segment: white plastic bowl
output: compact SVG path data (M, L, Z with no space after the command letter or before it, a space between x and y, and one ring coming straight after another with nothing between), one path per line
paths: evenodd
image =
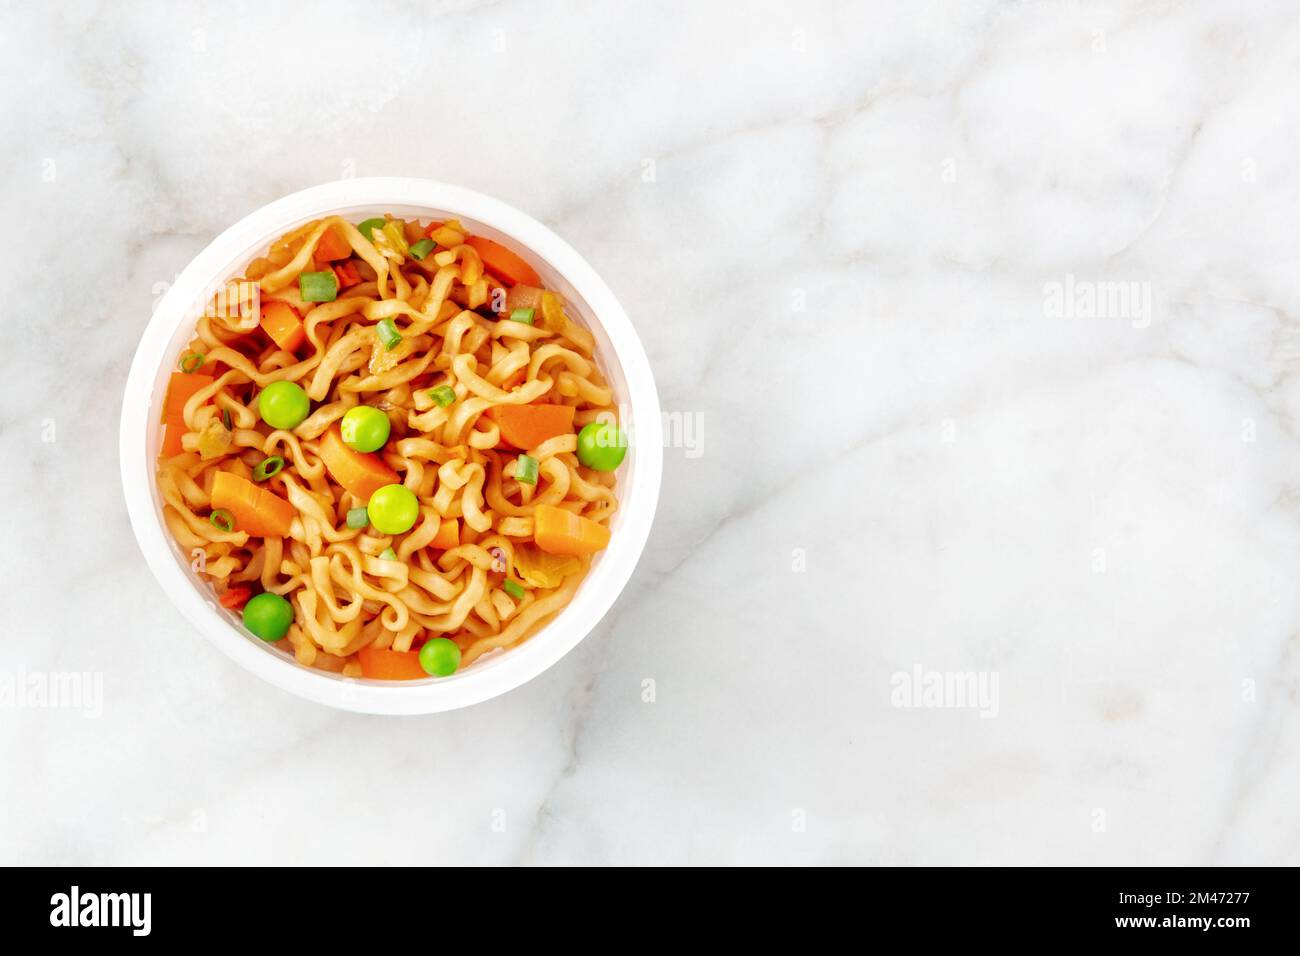
M261 208L220 235L193 260L159 302L134 357L124 396L120 437L121 471L130 520L148 565L172 602L203 635L247 670L297 696L342 709L377 714L421 714L464 707L504 693L539 675L577 645L603 617L625 586L645 545L656 508L662 469L661 413L651 370L633 326L611 291L579 254L542 224L504 203L473 191L429 180L405 178L370 178L339 181L300 191ZM287 649L265 643L244 631L236 614L220 608L209 586L190 569L189 560L164 525L154 469L163 433L158 421L168 379L183 346L192 338L197 318L215 291L282 234L305 222L338 213L356 221L385 212L423 218L458 218L473 231L520 250L597 338L597 360L615 393L632 447L617 474L620 506L611 523L611 545L597 557L570 605L520 646L486 656L450 678L392 682L345 678L297 664Z

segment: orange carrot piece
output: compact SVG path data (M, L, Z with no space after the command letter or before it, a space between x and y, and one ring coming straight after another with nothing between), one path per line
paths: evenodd
M504 283L511 285L523 284L533 286L541 286L542 282L538 273L523 259L505 246L483 237L469 236L465 242L477 251L487 271Z
M459 522L455 517L441 520L438 532L430 543L429 547L445 550L459 546Z
M160 452L161 457L172 457L183 452L182 437L187 431L183 415L184 408L189 399L200 389L212 384L214 380L210 370L201 369L195 373L178 372L172 373L164 403L162 420L165 425L164 438Z
M610 530L604 525L557 507L539 504L534 511L534 540L542 550L554 554L578 556L591 554L606 547L610 539Z
M335 227L331 226L323 234L313 252L314 258L319 262L330 262L336 260L345 259L351 256L352 250L348 243Z
M301 345L305 337L305 327L295 310L284 302L269 302L261 308L261 327L272 340L282 349L291 353Z
M287 536L297 511L292 504L269 490L233 473L221 471L216 474L212 490L211 501L213 509L224 509L230 512L234 518L234 530L261 537L274 536Z
M231 609L242 608L251 596L251 588L244 586L236 586L227 589L219 598L219 602L222 607Z
M499 405L490 407L486 412L487 416L497 424L502 438L515 448L522 450L534 448L550 438L572 432L575 410L573 406L550 404L532 404L528 405Z
M190 397L201 388L212 384L214 380L210 371L202 370L193 373L175 372L171 375L165 401L162 419L164 422L183 417L183 410Z
M164 438L159 452L161 458L170 458L183 452L182 436L187 432L183 421L179 423L169 422L165 425Z
M523 385L527 379L528 369L525 367L518 370L503 381L500 387L505 391L510 392Z
M376 454L358 452L348 447L342 440L338 425L334 424L322 438L318 447L320 456L331 476L337 482L361 501L366 503L375 491L386 485L400 482L399 475Z
M441 221L431 221L424 231L426 236L430 237L433 232L442 227L445 223Z
M354 263L349 261L333 264L332 268L338 280L340 289L346 289L361 283L361 277Z
M383 680L404 680L421 679L429 677L420 664L418 651L403 652L366 646L356 652L364 677Z

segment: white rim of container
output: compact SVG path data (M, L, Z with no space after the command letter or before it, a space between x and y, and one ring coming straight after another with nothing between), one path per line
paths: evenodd
M600 622L629 580L648 538L658 500L663 458L661 412L651 368L632 324L611 290L580 255L547 227L504 202L466 188L425 179L387 177L341 180L296 192L257 210L218 236L188 265L158 303L136 351L124 393L120 434L121 475L131 524L148 566L171 601L208 640L246 669L296 696L345 710L378 714L422 714L465 707L507 692L542 673L572 649ZM522 644L483 658L449 678L404 682L386 682L347 678L298 665L292 656L249 635L218 606L210 588L182 564L184 557L164 525L155 478L159 407L182 329L192 327L210 292L278 236L301 222L364 207L392 210L414 207L467 220L537 258L578 295L577 309L595 334L609 343L597 347L598 362L609 372L616 363L626 387L619 399L632 444L619 476L620 507L611 522L612 542L594 563L570 604Z

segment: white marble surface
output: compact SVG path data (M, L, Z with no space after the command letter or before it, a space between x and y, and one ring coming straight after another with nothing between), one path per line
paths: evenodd
M0 325L6 675L87 672L102 679L102 710L0 708L0 861L35 863L413 862L428 863L1300 863L1300 602L1300 286L1298 282L1300 13L1292 3L782 4L402 4L6 4L0 34L6 319ZM556 668L506 697L457 713L407 720L346 715L290 698L237 669L182 622L145 568L127 524L116 467L117 409L129 359L161 287L225 226L281 194L343 175L429 175L495 194L546 221L601 270L638 325L668 411L701 428L694 448L669 447L658 522L634 580L602 626ZM895 674L981 673L998 694L982 708L904 708ZM1092 317L1053 307L1053 289L1102 292L1132 281L1139 297Z

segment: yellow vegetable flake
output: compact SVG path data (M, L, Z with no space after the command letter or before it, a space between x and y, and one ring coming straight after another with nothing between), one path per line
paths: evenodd
M230 447L233 439L233 433L226 428L220 419L212 419L199 434L198 451L203 460L208 460L225 455Z
M536 588L558 588L565 578L582 570L582 562L573 556L551 554L524 542L514 549L513 562L515 571L522 580Z

